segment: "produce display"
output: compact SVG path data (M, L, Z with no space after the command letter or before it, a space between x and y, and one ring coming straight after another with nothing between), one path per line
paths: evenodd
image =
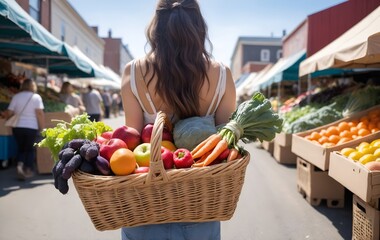
M73 118L70 123L62 121L53 128L49 128L42 131L43 140L38 143L38 147L48 147L56 162L52 171L55 182L55 186L63 195L69 191L67 181L75 170L79 169L84 172L92 174L122 176L149 172L151 152L151 146L152 124L146 124L140 134L135 128L124 126L113 129L101 122L92 122L88 119L88 115L84 113ZM239 140L246 142L257 141L270 141L281 131L282 119L272 110L270 102L260 93L256 93L251 99L239 105L226 125L220 128L217 133L208 136L191 149L176 146L173 136L173 132L168 128L163 129L161 145L161 157L164 168L168 170L173 169L197 167L203 167L215 164L220 164L240 158L245 155L244 149L237 144Z
M285 112L279 113L284 120L283 132L291 134L292 133L298 133L322 126L333 122L361 111L380 104L380 87L371 85L364 87L361 86L357 87L347 87L349 88L336 87L319 92L311 96L310 103L306 105L306 97L299 104L292 107L292 109Z
M361 142L358 146L351 148L343 148L340 152L342 155L354 161L362 164L366 167L371 171L380 171L380 139L376 139L370 142Z
M319 131L313 131L309 134L305 136L305 138L318 144L322 145L326 147L330 147L351 141L352 140L369 135L369 134L374 133L380 131L380 108L377 108L370 111L365 115L359 118L353 119L349 121L343 121L339 122L339 124L331 126L326 129L323 129Z

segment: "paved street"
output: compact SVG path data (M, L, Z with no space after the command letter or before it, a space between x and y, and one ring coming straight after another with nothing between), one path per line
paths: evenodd
M245 181L235 214L231 220L222 222L222 240L239 240L262 239L266 240L291 239L333 240L346 239L351 239L352 207L352 195L347 191L345 208L341 209L327 208L325 201L319 207L313 207L297 192L296 181L296 166L286 166L279 164L264 150L260 148L255 144L250 144L245 147L251 154L251 161L246 172ZM70 179L70 192L66 195L61 194L54 188L51 175L37 175L29 182L21 182L17 180L15 166L0 171L0 214L1 218L0 231L0 240L111 240L120 239L120 230L101 232L97 231L93 226ZM122 126L124 117L103 120L112 127Z

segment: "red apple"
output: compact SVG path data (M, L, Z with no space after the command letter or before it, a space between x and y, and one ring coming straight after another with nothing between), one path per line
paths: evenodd
M100 135L104 138L107 139L111 139L113 134L113 131L106 131L108 132L104 132Z
M161 147L161 156L163 163L165 169L172 169L174 165L173 156L173 152L172 152L168 149L164 147Z
M149 167L145 166L141 166L141 167L136 168L134 171L135 174L142 173L148 173L149 171Z
M127 144L128 148L132 151L136 148L135 147L141 143L141 140L140 133L134 128L126 126L122 126L118 128L117 128L113 131L112 138L117 138L122 140Z
M151 146L151 144L149 143L142 143L138 145L133 151L134 154L136 159L136 163L141 167L142 166L147 166L147 168L150 164Z
M110 160L112 155L117 149L124 148L128 148L127 144L123 141L121 139L115 138L110 138L112 139L108 140L101 145L100 148L100 155L109 161Z
M142 142L146 143L150 143L151 139L151 137L153 129L153 124L149 123L150 124L146 124L143 129L141 134L141 138ZM173 142L173 136L171 132L166 128L164 128L163 131L162 136L162 140L165 140Z
M94 141L100 145L101 145L110 139L107 139L101 136L97 136Z

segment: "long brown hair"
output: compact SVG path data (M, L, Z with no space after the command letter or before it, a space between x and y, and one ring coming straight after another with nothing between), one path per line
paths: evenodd
M156 93L161 97L165 104L172 107L175 114L180 118L184 118L199 115L200 104L199 99L200 90L205 81L208 81L207 72L210 62L211 55L206 49L205 43L208 42L211 48L212 46L207 35L207 25L201 13L197 0L159 0L156 10L156 13L147 29L147 38L151 48L145 61L148 73L150 66L153 66L153 74L148 82L148 85L155 75L158 79L155 89Z

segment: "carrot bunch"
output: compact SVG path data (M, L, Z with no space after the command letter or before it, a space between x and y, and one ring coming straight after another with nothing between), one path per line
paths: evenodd
M229 153L227 157L227 161L231 161L238 158L239 154L243 153L243 148L236 143L240 140L246 143L258 140L261 141L270 141L274 139L276 133L281 132L283 120L279 116L279 115L273 112L270 101L260 92L255 93L251 99L246 101L239 105L235 111L231 116L230 121L215 134L210 136L195 147L191 152L194 160L196 161L193 167L207 166L211 164L224 152L228 149Z

